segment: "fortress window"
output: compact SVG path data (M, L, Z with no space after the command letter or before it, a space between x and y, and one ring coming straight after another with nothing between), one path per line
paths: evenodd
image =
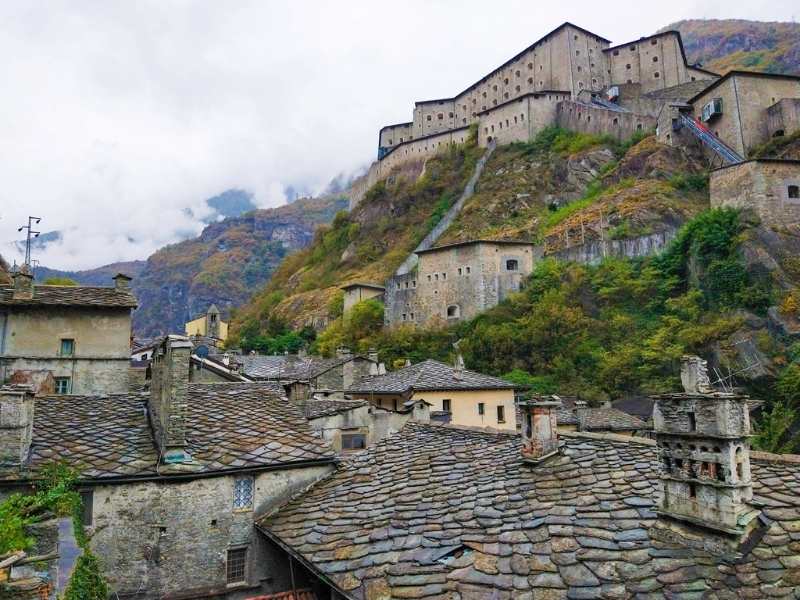
M509 121L507 118L505 122L506 123L506 127L510 126L509 125Z
M482 105L482 110L485 111L487 107L485 106L487 105Z
M491 125L491 131L494 132L494 125Z
M462 118L462 124L466 124L467 123L467 119L466 118Z
M400 143L403 143L404 139L402 136L400 139Z
M658 61L658 56L654 56L652 59L652 62L657 63Z
M507 99L509 98L509 93L507 92L504 93L504 98Z
M577 67L577 72L582 72L582 67L580 66Z
M495 98L492 102L492 104L496 106L497 105L497 101Z
M578 40L578 35L574 35L574 40Z
M518 271L519 269L519 264L518 260L514 259L510 259L506 261L506 270L509 271Z
M411 314L410 312L410 320L412 320L412 322L415 318L413 311Z
M472 99L472 104L475 105L477 104L477 99L475 98Z
M793 199L800 199L800 186L796 185L789 185L788 188L788 198Z
M580 54L580 50L576 50L575 52L576 56L579 56Z
M636 46L634 45L630 47L630 49L632 52L636 50Z
M590 67L593 68L595 67L595 63L590 63Z
M539 82L539 86L542 87L543 87L543 81L540 80Z
M529 77L527 81L529 82L527 83L533 85L533 78L531 77Z
M660 76L660 74L657 70L654 74L654 78L659 78Z
M521 121L524 121L524 114L521 114L520 117Z
M472 116L473 118L477 116L477 113L476 112L472 112Z
M587 115L587 122L588 124L591 120L591 115Z
M427 279L430 283L431 279L431 275L428 275L427 278Z
M531 70L533 69L533 63L528 63L528 69Z
M540 65L540 71L544 70L543 69L543 65Z
M506 86L509 82L509 79L507 78L504 79L504 83Z
M469 274L470 274L471 270L471 268L472 267L468 266L466 268L466 273Z
M467 105L461 105L463 106L463 109L466 113L467 109ZM474 99L473 102L474 104Z
M517 116L514 116L514 119L515 125L518 121Z
M516 89L517 92L520 92L521 90L521 88L518 84L515 89Z
M482 93L482 97L485 98L487 97L487 93L485 91Z
M618 118L615 117L612 122L614 126L615 125L618 125Z
M626 70L630 70L631 68L631 64L626 64Z
M405 283L405 287L407 290L409 286L409 282L407 280Z
M432 116L431 115L427 115L427 121L431 121L432 120Z
M578 83L578 88L582 90L584 86L583 82L581 81L579 82Z
M614 50L612 54L614 55L612 56L617 56L619 55L619 51L618 50Z
M459 267L457 270L458 275L461 276L462 274L462 268Z
M658 40L655 39L651 40L651 45L657 45L657 41Z
M493 91L497 91L498 88L497 85L493 85Z
M592 79L592 84L595 85L597 84L597 79L595 78Z
M518 77L520 77L520 71L518 70L515 71L515 76Z
M393 140L391 139L388 140L388 145L392 145Z
M407 320L407 316L406 313L402 313L402 316L401 314L402 321L406 321Z
M439 275L440 274L436 273L434 275L434 280L437 281L439 280Z
M453 118L454 114L453 112L449 112L449 118Z
M502 120L499 124L499 129L501 129L502 131L503 125Z
M447 276L447 274L446 273L442 273L442 280L446 280Z
M488 134L488 127L485 127L484 130L485 130L485 134Z
M637 131L642 131L643 128L641 123L638 123L637 126Z
M692 80L693 82L697 80L696 79L693 75L691 78L691 82Z
M438 113L437 116L438 119L441 120L445 117L444 116L443 113Z

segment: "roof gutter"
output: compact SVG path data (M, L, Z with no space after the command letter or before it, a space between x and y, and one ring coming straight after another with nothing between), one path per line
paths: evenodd
M258 523L255 523L254 528L278 546L317 577L321 581L336 591L337 593L350 600L358 600L360 599L347 592L331 581L328 576L317 568L314 564L309 561L278 537Z

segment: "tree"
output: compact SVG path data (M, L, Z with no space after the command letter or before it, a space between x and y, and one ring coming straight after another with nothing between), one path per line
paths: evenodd
M765 411L755 426L755 434L752 440L753 446L759 450L775 453L789 453L795 451L798 446L797 440L793 439L792 432L792 427L796 417L796 411L781 402L776 402L769 411Z
M70 286L78 286L78 282L70 278L66 277L51 277L44 280L44 285Z

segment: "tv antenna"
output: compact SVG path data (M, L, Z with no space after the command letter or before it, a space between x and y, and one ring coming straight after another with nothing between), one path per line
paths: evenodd
M18 232L25 230L27 230L26 245L24 264L30 265L31 261L31 240L37 238L41 232L32 230L32 224L40 224L41 218L33 216L29 216L27 225L24 225L18 228Z
M727 369L714 367L714 373L717 379L711 382L712 386L720 386L724 392L731 393L734 391L735 383L735 377L747 373L754 371L760 368L762 364L757 354L752 352L748 352L747 346L752 345L752 341L749 337L734 343L734 347L740 355L744 355L743 361L735 361L736 363L732 369L729 365Z

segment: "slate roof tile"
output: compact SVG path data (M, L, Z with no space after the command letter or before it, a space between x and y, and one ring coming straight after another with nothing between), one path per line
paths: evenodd
M256 467L300 461L333 459L334 454L329 445L314 434L299 407L291 403L272 386L253 383L215 383L211 384L189 384L189 399L186 420L187 451L193 460L186 468L192 472L214 472L236 467ZM80 468L82 479L100 479L118 477L151 477L156 475L157 448L145 413L148 393L133 393L107 396L45 396L35 399L33 439L29 459L30 471L35 472L49 461L60 459Z
M386 374L363 378L349 388L348 392L373 393L403 393L412 390L418 391L486 389L515 389L516 385L503 379L467 370L457 371L453 366L430 359Z
M32 299L13 299L14 287L0 287L0 305L13 306L72 306L134 308L137 306L137 301L130 289L121 289L113 287L67 286L35 285Z
M752 458L755 500L766 504L765 515L774 521L756 548L736 564L710 553L663 542L651 535L658 484L657 450L653 442L608 435L577 433L563 434L564 454L534 468L521 462L519 437L513 433L481 431L464 427L409 422L400 432L340 464L336 472L260 521L259 528L285 543L354 598L368 598L377 589L381 598L566 598L706 597L713 590L711 597L795 597L800 583L800 496L800 460L774 460L754 452Z
M306 401L304 405L304 413L307 419L314 419L346 412L360 407L369 405L368 401L362 400L332 399L312 399Z

